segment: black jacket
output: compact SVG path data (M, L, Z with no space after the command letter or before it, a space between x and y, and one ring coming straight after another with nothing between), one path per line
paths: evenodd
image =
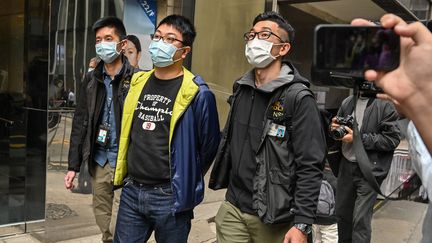
M366 152L372 165L372 172L379 184L386 178L390 168L394 151L400 142L401 136L400 129L397 123L399 117L393 104L387 101L373 98L370 98L365 109L362 125L359 131L362 137L362 141ZM346 117L348 115L352 114L354 108L354 104L353 96L350 96L344 100L338 112L338 116ZM339 143L339 157L342 157L341 143Z
M298 74L297 70L289 63L282 67L280 77L259 88L265 92L269 92L273 95L267 107L266 117L262 118L262 133L257 152L254 156L256 165L256 169L253 175L253 189L248 188L249 191L253 191L253 208L264 223L271 224L292 222L312 224L315 218L317 202L321 185L322 171L326 148L324 134L317 105L312 95L305 96L301 99L295 99L295 108L293 112L291 132L286 132L283 138L269 135L269 131L272 124L286 125L284 120L278 119L273 115L275 110L284 107L285 93L280 91L292 83L299 82L309 86L309 82ZM245 177L243 170L238 170L240 162L231 160L231 149L238 149L239 145L231 144L231 119L242 114L242 107L236 109L237 99L251 99L243 92L250 92L250 87L254 85L254 72L250 71L237 81L235 86L238 86L230 99L231 108L211 174L209 185L211 189L217 189L226 188L233 178L240 177Z
M92 174L92 167L90 162L93 161L94 147L98 127L101 123L100 119L104 106L106 98L106 91L104 83L103 70L104 61L101 61L93 71L87 73L84 78L77 93L77 105L72 124L72 128L70 138L70 145L68 161L68 170L79 172L82 162L88 163L89 172ZM113 96L114 114L118 139L120 135L121 116L123 107L123 103L129 89L130 81L133 74L139 70L131 66L125 57L122 57L123 65L119 75L115 77L113 84Z

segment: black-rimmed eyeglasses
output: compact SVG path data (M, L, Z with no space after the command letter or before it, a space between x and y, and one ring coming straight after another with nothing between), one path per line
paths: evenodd
M152 34L150 35L152 40L155 41L160 41L162 38L162 41L169 44L173 44L176 40L177 41L183 44L184 46L184 42L178 39L177 39L173 36L162 36L158 34Z
M261 40L265 40L269 39L272 35L276 36L280 41L284 43L289 41L283 41L281 37L280 37L276 34L270 31L269 31L263 30L265 31L253 32L255 31L246 32L244 35L244 39L245 41L249 41L253 40L256 36Z

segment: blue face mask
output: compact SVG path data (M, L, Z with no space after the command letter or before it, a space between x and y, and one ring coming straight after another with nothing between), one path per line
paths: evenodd
M96 44L95 49L96 47L96 52L97 56L101 58L105 63L112 63L120 54L121 53L117 51L117 43L115 42L103 42Z
M173 44L169 44L164 42L161 40L158 41L152 41L149 47L149 50L153 64L157 67L166 67L171 65L175 62L181 60L181 57L177 60L173 60L173 57L177 50L183 49L181 48L176 48Z

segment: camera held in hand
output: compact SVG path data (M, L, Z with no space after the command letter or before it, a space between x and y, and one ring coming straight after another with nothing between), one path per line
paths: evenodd
M336 140L339 140L343 138L348 132L345 127L346 126L351 128L353 127L354 117L351 115L349 115L345 117L341 117L339 116L335 117L335 123L336 123L341 126L336 128L329 131L329 133L330 137Z

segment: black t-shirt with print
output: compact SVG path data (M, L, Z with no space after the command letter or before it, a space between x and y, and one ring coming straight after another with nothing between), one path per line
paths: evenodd
M152 74L142 91L134 113L134 119L132 125L127 159L128 163L128 173L134 180L147 185L153 185L167 183L170 179L169 156L169 131L173 108L175 100L183 79L183 76L168 80L161 80L157 78Z

